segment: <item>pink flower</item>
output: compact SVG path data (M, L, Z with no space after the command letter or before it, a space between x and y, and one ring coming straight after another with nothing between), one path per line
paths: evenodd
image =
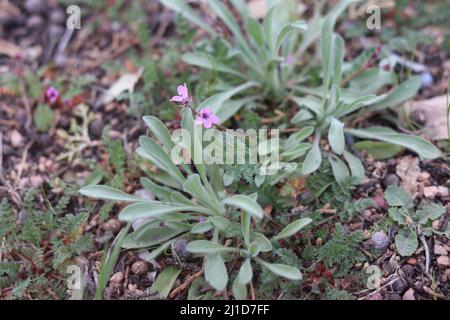
M178 93L178 96L174 96L169 100L172 102L180 103L184 105L187 105L189 102L190 98L188 93L188 89L186 85L186 84L182 85L179 85L177 89Z
M196 120L196 124L200 125L203 124L205 128L209 129L210 127L211 129L212 125L219 124L219 118L215 115L213 113L209 108L202 108L199 112L197 117Z
M58 90L57 90L52 86L46 90L45 95L46 100L53 104L54 103L58 100L60 94Z

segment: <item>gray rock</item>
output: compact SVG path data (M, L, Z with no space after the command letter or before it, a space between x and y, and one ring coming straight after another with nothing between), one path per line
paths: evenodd
M27 27L31 29L34 29L42 27L44 24L44 20L40 15L34 14L27 20Z
M53 10L50 15L50 21L56 24L63 24L66 20L66 16L64 12L60 10Z
M406 282L403 278L399 277L391 284L391 287L394 292L401 293L405 291L407 287L407 283Z
M185 238L181 238L176 240L172 243L172 249L175 253L180 259L185 259L189 257L191 255L190 254L186 249L188 242Z
M399 294L395 293L390 293L386 295L386 300L402 300L402 298Z
M374 248L378 249L379 250L386 250L390 243L390 240L388 236L384 232L380 231L378 231L372 235L371 239L373 243Z
M385 187L387 187L391 185L396 186L400 185L399 184L400 179L399 178L396 174L389 174L383 179L383 183Z
M103 121L99 119L96 119L92 121L89 126L89 131L90 135L94 138L98 138L101 136L103 129Z
M47 8L46 2L42 0L27 0L25 3L25 8L29 13L36 14L45 13L45 12Z

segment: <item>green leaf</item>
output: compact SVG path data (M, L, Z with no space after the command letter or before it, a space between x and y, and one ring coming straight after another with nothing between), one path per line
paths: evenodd
M238 276L239 282L244 285L248 284L252 279L253 277L253 273L251 263L251 259L249 258L247 258L242 265L239 271Z
M310 120L314 118L313 114L309 111L305 109L301 109L292 119L291 121L293 124L297 124L305 121Z
M400 231L395 237L395 243L398 253L403 256L410 256L416 251L418 247L418 243L417 234L414 232L410 231L400 230Z
M253 241L257 243L261 252L271 252L273 248L271 243L269 239L266 238L263 234L255 232L252 233L253 239Z
M208 98L201 103L197 108L198 110L206 107L210 108L213 113L217 115L221 113L221 109L223 108L223 104L237 94L250 88L255 86L259 86L259 84L255 82L249 81L237 86L223 92L218 93ZM220 122L226 121L219 118Z
M306 139L310 136L311 136L314 131L314 127L312 126L308 126L303 128L299 131L293 134L291 134L285 143L285 148L288 149L299 143L300 143Z
M421 157L427 159L432 159L440 157L441 155L440 151L432 144L426 140L420 137L409 135L396 133L386 128L382 127L371 127L364 129L348 129L349 133L357 137L365 139L371 139L378 140L402 146L411 150L417 153Z
M187 5L185 0L159 0L162 4L175 11L193 23L199 26L205 30L212 35L216 35L214 29L204 22L202 18L188 5Z
M223 124L225 122L233 116L245 105L254 102L254 96L249 96L251 97L246 97L239 99L230 99L225 101L218 107L216 112L214 112L219 119L219 124Z
M220 252L224 252L234 251L235 249L233 248L225 247L216 243L210 241L202 240L195 240L187 244L186 249L188 252L202 254L212 254Z
M357 150L364 151L368 152L375 160L380 160L389 159L393 157L399 153L402 149L402 147L389 143L376 141L364 140L358 142L353 145Z
M345 163L339 158L335 156L331 155L329 157L329 161L331 165L333 174L335 178L339 185L344 185L348 182L350 178L350 174L348 169Z
M206 208L195 206L190 206L182 204L177 205L173 204L165 204L161 202L156 201L154 202L139 202L129 205L122 210L119 215L119 219L122 221L134 221L138 219L159 216L164 214L182 211L191 211L195 212L204 213L209 212Z
M295 221L291 223L287 226L279 233L274 237L273 236L273 240L277 240L290 237L296 234L297 233L306 226L310 224L313 220L309 218L302 218L300 219Z
M194 226L191 230L191 233L195 234L199 234L207 232L213 229L214 227L214 225L210 222L202 222L204 223L199 223L195 225Z
M33 117L34 123L36 127L36 129L40 132L45 132L52 128L54 125L54 117L52 109L47 105L45 104L39 104L35 110Z
M100 273L98 279L98 283L94 299L99 300L103 299L103 293L113 272L120 254L123 242L132 224L128 224L123 228L121 230L111 245L108 251L105 253L104 258L101 264L101 268Z
M257 202L248 196L239 194L233 196L229 198L224 199L221 204L223 208L225 205L229 205L240 209L248 213L252 216L257 219L262 219L263 217L263 211L262 209Z
M209 221L217 228L221 231L225 231L228 227L230 225L230 221L226 218L222 216L212 216L214 217L210 217L208 221Z
M161 146L151 139L145 136L141 136L139 139L140 146L140 150L139 154L144 157L147 158L160 168L168 173L176 180L183 185L185 178L181 172L172 161L169 155L163 150Z
M414 205L410 195L406 192L403 188L391 185L389 186L388 186L385 192L385 198L387 202L390 206L399 206L403 207L407 209L412 208Z
M301 157L307 153L311 148L312 145L309 143L299 143L286 150L281 153L281 155L284 161L290 162Z
M323 93L324 97L327 97L329 89L331 77L331 70L333 58L333 27L335 19L333 16L328 16L325 20L322 27L320 43L321 47L322 64L323 82Z
M398 105L414 97L417 93L421 86L421 81L420 76L414 76L401 84L396 88L383 100L372 107L370 109L374 111L378 111L381 110Z
M416 213L420 218L419 223L423 225L424 225L430 220L435 220L439 218L446 212L446 208L443 206L439 204L433 203L429 204L426 204L420 209L416 211Z
M167 226L161 226L158 221L155 220L145 224L132 233L128 234L122 243L122 248L127 249L133 249L154 247L163 244L168 241L172 240L184 232L189 230L175 229L171 228Z
M259 47L263 47L264 41L264 36L262 27L260 23L255 19L251 17L249 17L247 21L247 29L249 34L253 39L255 42Z
M349 152L345 150L344 151L343 156L347 162L351 172L352 177L355 181L355 183L360 184L362 183L364 179L365 171L364 167L361 162L360 159L353 155Z
M215 199L210 199L207 192L202 183L199 175L197 174L191 174L186 180L183 185L183 190L191 195L196 198L202 201L206 205L214 203Z
M146 200L136 196L130 195L122 191L108 186L100 185L90 185L78 190L83 195L89 197L106 200L120 201L129 202L144 201Z
M316 171L320 166L322 162L322 157L319 145L320 135L321 134L316 133L316 137L314 142L303 163L301 170L301 174L304 176L308 175Z
M328 140L332 149L336 154L340 155L343 153L345 146L345 139L344 132L343 127L344 129L344 124L338 120L332 117L330 127L328 134Z
M168 249L174 240L174 239L171 240L166 242L161 245L157 248L151 251L145 258L145 260L150 261L155 259L164 252Z
M164 146L169 153L173 148L174 144L171 139L171 135L169 131L163 123L157 118L153 116L144 116L143 119L146 124L150 130L155 136Z
M247 212L242 212L241 217L241 226L242 234L244 239L244 243L246 246L247 248L250 244L250 225L251 221L250 216Z
M316 97L312 96L300 97L295 96L290 99L300 107L304 106L305 107L311 111L316 114L317 118L321 118L324 114L324 111L322 105L322 101ZM293 123L296 123L300 120L296 117L300 115L298 114L292 119Z
M276 56L277 52L282 44L283 41L290 32L297 30L307 30L308 28L307 24L305 21L299 20L285 25L281 30L277 37L275 44L274 48L273 46L272 56Z
M257 262L268 269L275 274L288 279L291 280L301 280L302 276L301 272L297 268L282 264L275 264L266 262L260 259L257 259Z
M409 217L408 212L405 208L393 207L391 208L390 208L388 212L390 217L396 222L401 225L406 225L408 224L406 218Z
M202 52L190 52L182 55L182 60L187 64L203 68L217 71L230 74L237 76L241 78L246 78L243 74L236 70L218 61L212 56Z
M332 84L338 85L341 82L342 78L342 67L344 59L345 51L345 45L344 41L342 37L338 35L336 35L334 39L334 69L332 79Z
M241 31L238 23L232 14L222 2L218 0L209 0L208 3L209 5L216 14L224 23L228 27L234 35L236 39L238 44L243 50L244 54L248 57L252 56L246 40Z
M238 279L237 276L233 282L232 289L234 298L237 300L246 300L248 294L246 285L242 284Z
M159 294L159 297L163 299L167 298L177 278L181 271L182 270L172 266L168 266L161 272L153 283L149 290L149 294Z
M140 180L141 185L147 190L148 190L155 195L155 198L165 202L170 202L170 201L172 197L172 192L176 192L168 187L164 187L157 184L148 178L144 177L141 177Z
M228 280L228 276L226 267L222 257L220 254L210 254L205 257L205 269L204 274L207 281L215 290L219 291L223 291L226 287Z

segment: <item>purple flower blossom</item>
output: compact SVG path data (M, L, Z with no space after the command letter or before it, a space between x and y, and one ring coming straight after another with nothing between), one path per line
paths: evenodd
M210 128L214 125L219 124L219 118L215 115L213 113L209 108L202 108L199 112L197 117L196 120L196 124L200 125L203 124L206 129Z
M207 220L203 217L200 217L199 220L200 225L201 224L205 222Z
M52 86L48 88L45 93L45 97L47 101L53 104L54 103L58 100L60 94L58 90L57 90Z
M170 100L172 102L179 103L185 105L187 105L188 104L190 99L187 87L185 83L184 85L179 85L177 89L178 93L178 95L177 96L173 96Z

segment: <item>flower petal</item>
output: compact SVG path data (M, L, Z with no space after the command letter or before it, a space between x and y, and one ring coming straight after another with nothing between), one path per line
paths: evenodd
M216 115L212 114L211 114L209 118L209 119L212 123L213 124L219 124L220 120Z
M207 129L208 129L212 127L212 123L210 119L204 119L203 122L204 127Z
M174 96L169 100L172 102L182 102L184 101L183 97L179 96Z
M182 85L179 85L177 89L179 95L185 99L188 98L188 90L186 84Z

